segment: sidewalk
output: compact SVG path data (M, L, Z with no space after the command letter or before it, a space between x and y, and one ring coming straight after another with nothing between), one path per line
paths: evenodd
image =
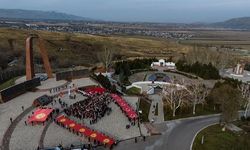
M162 96L157 94L153 95L150 95L149 98L152 99L152 102L150 107L149 116L148 115L149 121L155 120L154 121L154 123L160 123L164 122L164 114L163 105ZM155 115L156 107L158 104L158 115Z

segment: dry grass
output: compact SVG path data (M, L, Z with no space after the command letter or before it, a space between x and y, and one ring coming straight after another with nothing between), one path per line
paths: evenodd
M195 35L197 35L190 40L181 42L184 44L192 44L203 45L203 46L207 45L214 46L220 46L222 45L231 47L235 48L239 48L246 49L250 50L250 32L248 31L195 31Z
M166 57L171 55L175 55L186 51L192 47L188 46L184 46L177 43L173 41L161 40L154 38L133 37L113 36L101 36L81 34L77 34L57 32L38 31L22 30L10 29L4 28L0 28L0 51L7 51L11 53L11 47L8 40L13 39L14 50L16 55L24 56L25 42L26 37L30 34L37 34L42 37L46 41L45 45L48 51L50 57L53 63L62 65L59 67L65 67L69 63L77 65L90 65L98 61L96 55L99 52L105 47L109 48L114 49L118 55L125 57ZM38 56L37 48L35 45L35 55ZM63 51L58 51L59 48L63 48Z

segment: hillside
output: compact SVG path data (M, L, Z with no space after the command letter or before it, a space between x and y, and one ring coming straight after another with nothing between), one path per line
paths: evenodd
M222 22L221 22L210 24L214 27L226 28L235 29L243 29L250 30L250 17L243 17L241 18L235 18Z
M29 34L34 33L39 34L45 41L45 46L48 51L50 59L54 68L70 67L73 65L79 65L90 66L99 61L97 57L98 53L104 49L104 47L111 49L115 52L116 59L128 58L135 57L165 57L170 55L186 51L191 47L179 45L175 42L158 39L138 37L109 36L98 36L82 34L78 34L40 31L32 31L24 30L8 29L0 28L0 52L1 60L0 64L3 65L2 61L7 62L12 61L16 56L24 62L25 51L25 39ZM41 61L40 57L38 54L38 49L35 45L35 61L37 60ZM18 63L23 65L23 64L25 63Z
M87 18L86 18L73 15L64 13L57 12L51 11L46 11L30 10L12 9L0 9L0 18L18 19L27 19L44 20L92 20Z

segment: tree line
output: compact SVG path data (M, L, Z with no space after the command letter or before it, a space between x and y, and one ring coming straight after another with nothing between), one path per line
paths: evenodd
M121 72L128 73L132 73L129 71L139 69L149 69L152 62L159 61L155 58L144 58L142 59L126 60L127 61L116 62L114 68L115 68L115 72L116 74L120 74Z
M100 73L101 74L95 75L94 73L91 77L97 81L98 81L98 84L99 82L102 86L103 87L108 90L115 93L117 92L116 89L115 85L111 84L111 83L108 78L108 77L105 76Z
M200 62L196 62L193 64L188 64L184 61L183 60L179 60L176 64L177 70L185 72L194 74L204 79L220 79L220 77L218 69L211 64L212 63L206 64L201 64Z
M145 69L150 69L150 66L152 62L159 61L155 58L142 58L144 59L139 59L129 60L117 62L114 64L115 74L119 75L119 79L120 83L127 84L129 84L128 77L133 73L130 71L134 70Z
M229 123L237 119L239 110L244 110L243 119L250 119L248 116L250 109L250 85L234 79L226 78L217 82L212 89L208 89L201 81L203 80L196 80L191 83L187 83L184 81L179 82L178 84L182 85L186 88L178 88L176 84L165 86L163 89L163 100L167 105L168 113L172 113L171 118L175 118L177 114L178 115L184 115L189 114L190 108L192 108L192 115L196 115L196 106L201 106L202 110L199 109L199 113L207 112L212 113L217 113L221 112L221 122L225 123Z

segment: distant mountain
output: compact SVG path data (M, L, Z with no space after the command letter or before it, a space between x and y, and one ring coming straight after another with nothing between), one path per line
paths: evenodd
M235 18L222 22L215 23L211 24L211 26L216 27L224 28L239 29L243 29L250 30L250 17L243 17L239 18Z
M93 20L91 19L82 17L69 14L52 11L46 11L30 10L12 9L0 9L0 18L18 19L24 19L41 20Z

